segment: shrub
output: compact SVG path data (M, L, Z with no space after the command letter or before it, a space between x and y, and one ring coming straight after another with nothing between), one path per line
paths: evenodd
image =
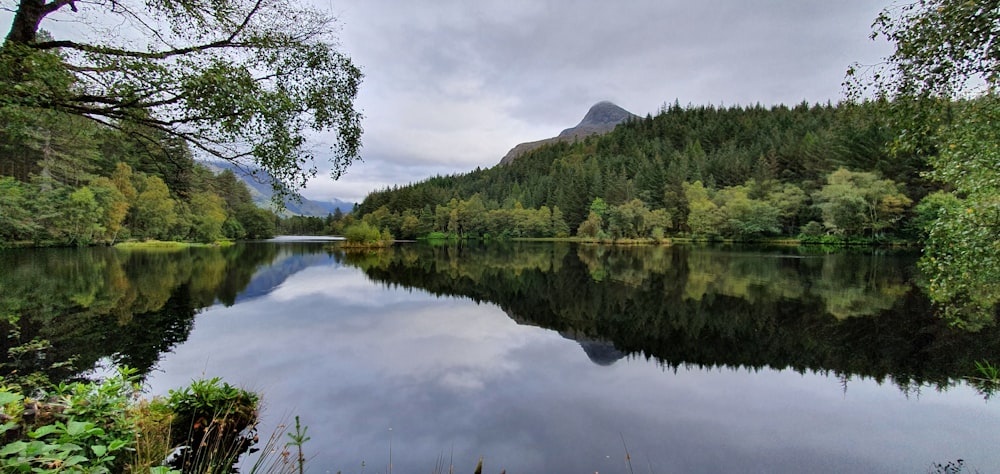
M251 447L254 441L252 437L244 436L257 422L259 397L254 393L223 383L218 377L206 380L195 380L189 386L180 390L170 390L167 405L174 413L171 429L171 446L180 446L178 459L174 460L172 467L180 468L185 472L213 472L228 473L239 457Z
M208 474L230 473L238 458L256 442L254 429L258 419L259 398L257 394L223 383L217 378L195 381L185 388L169 392L169 397L138 401L139 387L135 369L122 368L117 375L100 382L78 382L57 385L34 399L25 397L19 388L0 384L0 472L170 473L195 472ZM273 460L265 472L290 472L294 467L302 468L301 443L307 440L304 429L297 423L293 441L285 446L299 446L298 464L283 456ZM179 446L175 469L159 466L171 449ZM284 452L273 434L269 452ZM259 464L268 460L262 455Z
M60 384L50 393L45 393L37 400L26 399L22 394L0 386L0 402L6 422L0 427L5 445L0 450L0 465L4 472L57 472L64 470L94 473L123 472L128 460L122 454L133 446L136 438L136 419L130 409L133 398L138 391L134 369L124 369L102 383L84 383Z
M375 243L381 239L381 232L375 227L365 222L351 225L344 229L344 237L348 243L365 244Z

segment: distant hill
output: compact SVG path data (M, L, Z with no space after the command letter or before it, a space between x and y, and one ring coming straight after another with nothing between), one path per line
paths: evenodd
M249 187L254 202L260 207L265 208L270 206L273 193L271 182L267 180L259 181L250 175L246 169L236 166L229 162L207 161L198 160L198 164L206 167L216 174L226 170L230 170ZM338 209L345 213L350 212L355 204L337 199L328 202L312 200L303 197L300 203L291 198L286 198L284 215L295 215L324 217Z
M540 147L545 144L561 142L571 142L577 139L596 134L603 134L611 131L618 125L632 118L639 118L630 112L608 101L602 101L592 106L583 119L577 126L563 130L558 136L537 141L518 144L513 148L501 159L500 164L508 164L524 154Z

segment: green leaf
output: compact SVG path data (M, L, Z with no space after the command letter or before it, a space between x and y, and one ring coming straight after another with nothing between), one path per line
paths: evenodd
M20 402L24 398L22 394L5 391L0 391L0 405L6 405L12 403Z
M29 437L35 439L43 437L55 432L60 428L56 425L47 425L41 427L34 431L28 433Z
M74 421L72 420L67 423L66 433L70 436L77 437L85 433L93 427L93 423L88 422Z
M108 447L108 451L115 451L124 447L128 445L129 441L120 439L116 439L110 442Z
M63 467L69 467L85 462L89 460L87 457L80 455L74 455L66 459L63 464Z
M3 446L0 450L0 457L6 457L18 453L24 452L28 448L28 443L21 441L16 441Z
M171 469L167 467L162 466L150 467L150 474L181 474L181 471Z
M82 451L83 449L80 445L73 443L64 443L60 444L47 444L44 446L49 447L46 451L51 451L58 448L61 454L67 455L72 452L77 451Z
M103 445L93 445L92 447L91 445L91 450L99 457L103 457L108 451L108 447Z

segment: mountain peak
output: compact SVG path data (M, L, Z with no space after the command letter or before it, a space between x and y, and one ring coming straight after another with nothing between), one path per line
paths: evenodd
M511 162L518 157L545 144L572 140L585 137L590 135L607 133L614 129L617 125L637 116L609 101L601 101L592 106L582 120L577 126L563 130L558 136L542 140L519 144L509 151L499 163L506 164Z
M601 101L592 106L582 120L576 127L569 129L563 131L560 136L571 134L579 135L579 131L588 131L593 130L589 133L601 133L605 131L609 131L619 124L635 116L635 115L609 101Z

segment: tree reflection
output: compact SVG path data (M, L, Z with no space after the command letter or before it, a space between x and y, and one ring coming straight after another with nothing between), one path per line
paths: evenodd
M438 295L460 295L497 304L516 322L549 328L587 344L609 342L621 353L655 359L669 368L685 365L788 369L837 373L848 379L854 375L892 381L902 389L929 383L946 388L969 373L976 360L995 360L1000 353L1000 332L993 326L975 334L953 328L936 316L929 301L913 283L916 255L877 251L808 254L793 249L749 250L685 247L635 247L526 243L501 246L464 245L455 247L399 246L371 255L340 255L344 262L361 268L375 281L424 289Z
M0 342L0 348L5 352L36 339L49 341L48 349L19 358L7 358L1 367L3 376L41 371L53 381L61 380L94 367L102 358L134 367L144 374L151 370L162 354L188 338L196 313L217 301L229 305L248 284L256 268L273 260L277 248L267 245L219 248L194 248L171 251L123 251L109 248L8 250L3 252L0 263L0 310L2 331L10 336ZM52 362L72 360L72 366L51 367Z
M1000 355L1000 331L993 325L973 334L953 327L936 315L930 302L913 283L917 256L880 251L811 253L790 249L722 249L709 247L613 246L514 243L468 244L453 246L403 245L372 252L349 253L315 244L241 245L225 248L198 248L172 252L124 251L103 248L5 251L0 255L0 314L5 334L19 328L0 344L5 352L37 338L50 341L53 346L30 357L14 352L5 360L0 375L45 370L50 379L59 380L79 373L69 368L51 368L51 362L77 357L74 367L85 371L102 359L133 366L145 373L153 368L161 354L187 339L197 312L218 302L226 305L269 292L293 273L330 258L361 269L372 281L422 289L437 295L457 295L497 304L516 322L548 328L579 342L594 363L610 364L622 357L651 357L667 367L689 365L787 369L836 373L846 381L855 375L891 381L904 390L930 383L943 388L971 373L977 361L996 361Z

